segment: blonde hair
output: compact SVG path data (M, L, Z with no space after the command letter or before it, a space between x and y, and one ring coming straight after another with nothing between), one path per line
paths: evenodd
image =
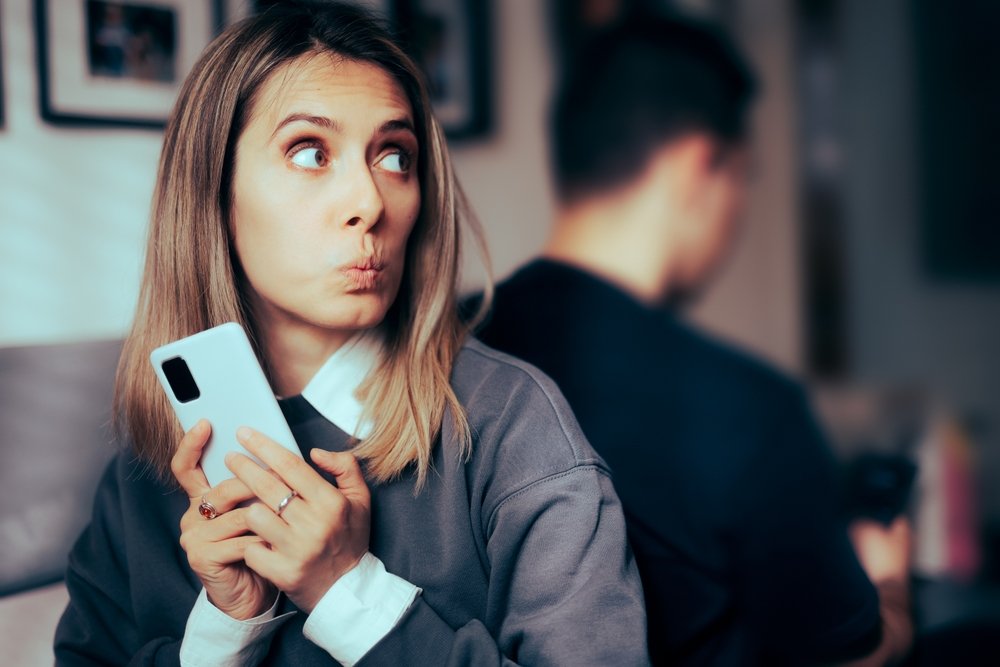
M429 98L419 71L376 20L356 7L332 3L297 2L279 5L229 28L210 45L186 79L167 125L152 206L145 265L136 315L119 364L114 402L116 428L161 480L170 480L169 463L183 433L147 359L153 348L231 320L245 327L261 356L245 284L229 232L233 163L236 144L251 115L265 80L300 56L325 53L378 65L397 80L411 102L420 149L421 211L408 242L406 262L401 288L384 321L386 348L381 364L362 385L366 414L376 426L354 449L375 482L385 482L400 475L413 464L420 489L430 468L432 451L447 411L457 435L459 456L466 457L473 443L466 416L449 382L453 363L471 326L489 306L490 285L476 317L466 325L459 318L457 301L462 222L469 225L488 272L490 268L481 231L453 174L443 133L431 112Z

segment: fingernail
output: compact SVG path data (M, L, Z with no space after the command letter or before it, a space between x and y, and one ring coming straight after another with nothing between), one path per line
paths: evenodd
M252 434L252 430L248 427L242 426L237 429L236 434L238 440L244 442L250 438Z
M225 455L224 460L225 466L229 467L232 462L235 458L236 454L234 452L230 452Z

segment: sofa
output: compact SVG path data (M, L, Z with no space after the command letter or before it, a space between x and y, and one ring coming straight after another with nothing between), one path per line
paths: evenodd
M90 517L92 500L99 477L116 450L111 433L110 422L114 375L121 348L120 340L0 348L0 497L0 630L3 664L25 666L53 664L52 637L67 598L63 580L67 554Z

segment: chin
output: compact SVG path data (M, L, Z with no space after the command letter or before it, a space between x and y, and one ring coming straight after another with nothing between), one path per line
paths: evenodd
M325 328L357 331L375 328L383 322L389 308L380 301L378 303L366 304L350 309L337 309L338 312L330 313L320 319Z

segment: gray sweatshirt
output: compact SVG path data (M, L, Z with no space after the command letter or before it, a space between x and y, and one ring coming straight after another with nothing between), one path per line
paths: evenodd
M626 542L624 518L604 462L591 450L556 386L535 368L470 340L458 356L451 384L467 413L474 440L471 458L462 463L447 414L426 486L414 496L414 476L408 475L388 484L372 485L371 551L391 571L423 589L394 629L357 665L648 665L641 585ZM110 466L98 490L93 520L72 551L67 579L71 600L56 633L57 664L177 664L180 640L200 586L178 544L180 517L189 505L185 495L141 475L133 457L122 455ZM298 396L282 405L300 448L347 449L349 437ZM263 665L329 665L337 662L301 634L306 614L298 612L275 633ZM296 609L283 597L278 613Z

